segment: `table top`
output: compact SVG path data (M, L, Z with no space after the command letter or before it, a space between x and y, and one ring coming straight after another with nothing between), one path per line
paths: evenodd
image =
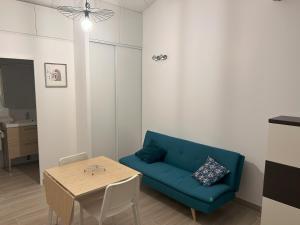
M100 157L92 158L85 160L72 163L62 166L51 168L44 171L49 175L75 197L75 198L98 190L104 189L107 185L124 180L136 175L140 174L139 172L134 170L111 159L102 156ZM105 171L96 171L93 176L91 173L85 173L84 171L87 167L94 165L98 165L105 168Z

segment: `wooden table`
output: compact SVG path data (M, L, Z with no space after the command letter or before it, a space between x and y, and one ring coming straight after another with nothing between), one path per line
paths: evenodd
M107 185L124 180L141 173L108 158L102 156L100 157L93 158L86 160L76 162L62 166L55 167L44 171L44 183L46 194L46 199L49 206L61 219L64 225L70 225L73 218L74 200L81 198L86 197L98 191L105 189ZM106 171L99 171L94 174L83 172L87 167L92 165L98 165L104 167Z

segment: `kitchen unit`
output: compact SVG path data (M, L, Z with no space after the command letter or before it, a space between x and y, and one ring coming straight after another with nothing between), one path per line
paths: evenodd
M4 164L7 168L11 172L12 160L22 157L28 157L35 154L38 154L38 144L37 129L37 125L35 121L21 121L9 123L3 123L1 129L4 133L2 142L3 144Z
M299 161L300 155L300 117L282 116L277 117L269 120L269 145L265 167L264 184L262 210L262 218L261 225L281 225L285 224L292 225L300 225L300 190L299 186L300 174L300 165Z

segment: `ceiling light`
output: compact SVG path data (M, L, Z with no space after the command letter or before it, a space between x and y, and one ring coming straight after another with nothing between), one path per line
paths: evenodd
M81 21L82 29L87 32L91 30L93 25L92 21L96 22L95 23L99 22L104 21L111 18L114 14L113 10L105 9L91 8L91 7L90 3L86 0L85 5L84 7L61 6L57 7L58 11L64 15L69 18L82 20Z
M85 16L83 20L82 18L81 24L82 28L85 32L90 32L92 30L93 24L90 19L89 16Z

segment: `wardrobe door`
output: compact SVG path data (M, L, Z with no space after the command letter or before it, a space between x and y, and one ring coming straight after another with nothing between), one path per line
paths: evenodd
M140 149L141 145L141 101L142 94L141 85L142 78L141 73L141 50L133 49L122 47L116 47L116 79L117 121L117 141L118 157L120 158L131 154L135 152Z
M113 46L95 43L90 43L90 97L91 119L91 136L92 152L93 156L105 156L116 160L116 110L115 103L116 105L115 86L115 47Z

